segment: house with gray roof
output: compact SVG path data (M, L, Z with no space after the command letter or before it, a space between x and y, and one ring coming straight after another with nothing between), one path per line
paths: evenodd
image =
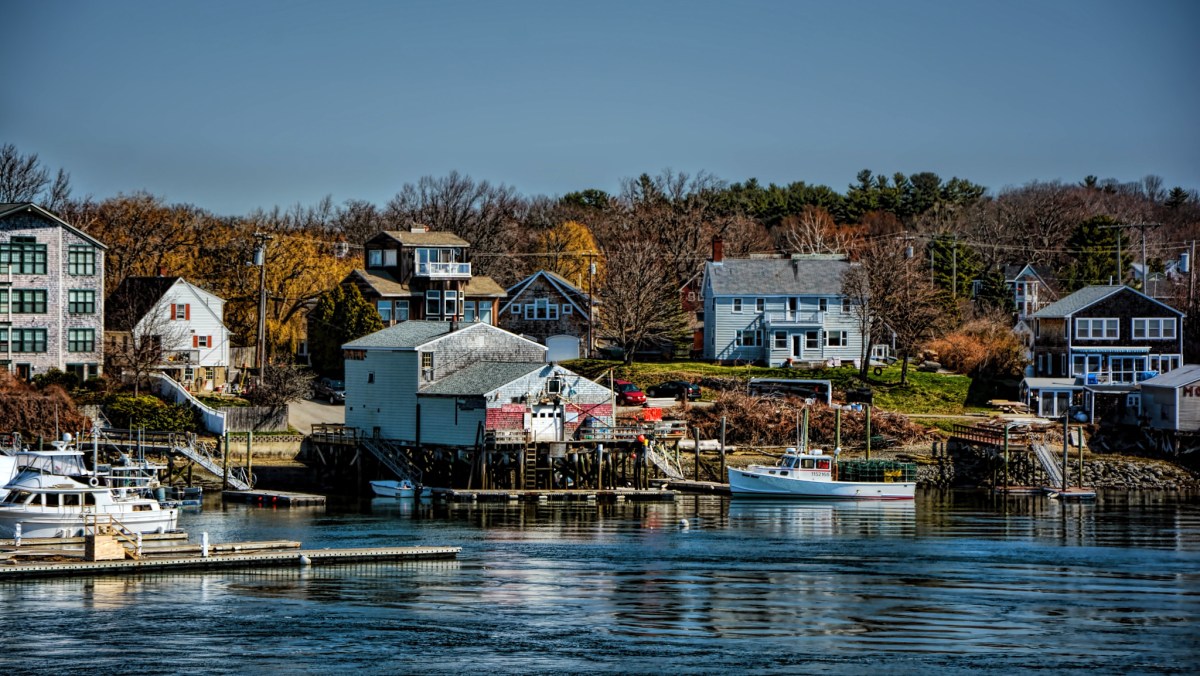
M489 324L409 320L342 345L345 358L346 424L359 430L359 434L413 446L476 447L487 435L503 432L525 441L554 441L570 438L584 425L610 426L613 420L612 391L545 359L547 347Z
M69 372L84 380L101 374L104 357L104 259L106 248L104 244L39 205L27 203L0 203L0 367L25 380L53 369Z
M852 265L841 255L794 255L789 258L773 257L725 259L714 245L714 259L706 264L703 285L704 359L724 362L744 361L779 366L804 363L857 362L863 355L863 339L850 299L841 292L843 273Z
M588 343L593 336L592 323L597 314L590 295L560 275L548 270L540 270L507 288L507 300L502 303L498 323L502 328L536 340L548 347L554 360L576 359L588 353Z
M1092 419L1120 420L1128 417L1130 408L1138 405L1136 396L1130 397L1139 382L1178 369L1182 363L1182 335L1184 313L1131 287L1120 285L1096 285L1082 288L1040 309L1032 315L1033 343L1033 370L1021 389L1031 410L1045 417L1060 417L1073 405L1081 405Z

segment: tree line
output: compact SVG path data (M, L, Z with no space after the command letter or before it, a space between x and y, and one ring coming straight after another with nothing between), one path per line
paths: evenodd
M111 290L130 275L181 275L228 300L226 321L241 345L255 342L258 269L252 265L255 232L274 235L267 249L268 340L272 352L291 353L303 334L301 319L315 301L361 263L361 244L380 230L406 230L416 223L456 234L472 243L474 270L507 286L541 268L553 271L597 295L604 306L602 333L631 349L650 342L683 338L688 328L678 293L701 272L714 237L722 237L728 258L758 253L844 253L856 260L900 258L913 278L930 281L929 297L939 303L936 325L915 332L926 339L984 311L1004 311L1003 270L1006 264L1032 263L1054 273L1066 292L1087 284L1128 281L1144 236L1150 270L1162 270L1200 230L1200 194L1180 187L1166 188L1157 175L1130 182L1087 176L1077 183L1036 181L995 191L957 176L946 180L932 172L879 174L863 169L843 190L801 182L763 185L754 179L730 184L708 173L689 174L670 170L623 179L615 193L587 187L561 196L522 195L511 185L481 180L456 172L403 184L385 205L355 198L337 204L328 196L312 204L260 209L240 216L218 215L199 205L171 203L162 197L138 190L103 198L72 196L68 172L46 168L36 154L23 154L12 144L0 146L0 202L36 201L108 245L105 285ZM1146 228L1109 227L1153 222Z

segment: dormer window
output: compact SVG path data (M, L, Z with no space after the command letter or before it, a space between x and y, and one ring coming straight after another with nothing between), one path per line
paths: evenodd
M374 268L383 266L383 250L370 250L368 253L368 267Z

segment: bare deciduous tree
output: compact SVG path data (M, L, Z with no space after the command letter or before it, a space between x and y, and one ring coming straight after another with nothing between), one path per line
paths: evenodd
M607 268L606 280L599 294L602 311L600 315L602 335L623 349L626 364L631 363L634 353L646 346L672 344L684 338L688 327L686 316L683 312L673 270L650 242L631 239L613 243L604 251Z
M783 231L783 243L789 252L805 254L844 254L851 250L855 239L854 232L850 229L839 227L827 210L819 206L805 205L800 214L785 217L780 225Z
M65 204L70 195L69 175L60 168L52 180L48 169L42 165L37 154L21 155L14 144L5 144L0 147L0 202L38 202L51 211L58 212Z

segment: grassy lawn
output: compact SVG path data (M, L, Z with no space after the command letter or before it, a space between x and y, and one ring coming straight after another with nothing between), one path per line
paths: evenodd
M850 366L812 370L776 368L756 366L725 366L693 361L659 362L636 362L628 367L618 360L574 360L563 364L566 368L593 379L604 379L611 368L614 378L628 380L644 389L663 381L676 379L691 380L716 379L741 381L735 385L740 387L751 378L769 377L831 380L837 399L848 389L868 387L875 392L875 405L882 409L906 413L959 414L987 411L987 408L967 404L967 397L972 379L966 376L919 372L910 365L907 385L899 386L901 367L897 364L883 368L878 376L872 370L866 383L859 379L857 369ZM704 396L710 399L712 391L706 390Z

